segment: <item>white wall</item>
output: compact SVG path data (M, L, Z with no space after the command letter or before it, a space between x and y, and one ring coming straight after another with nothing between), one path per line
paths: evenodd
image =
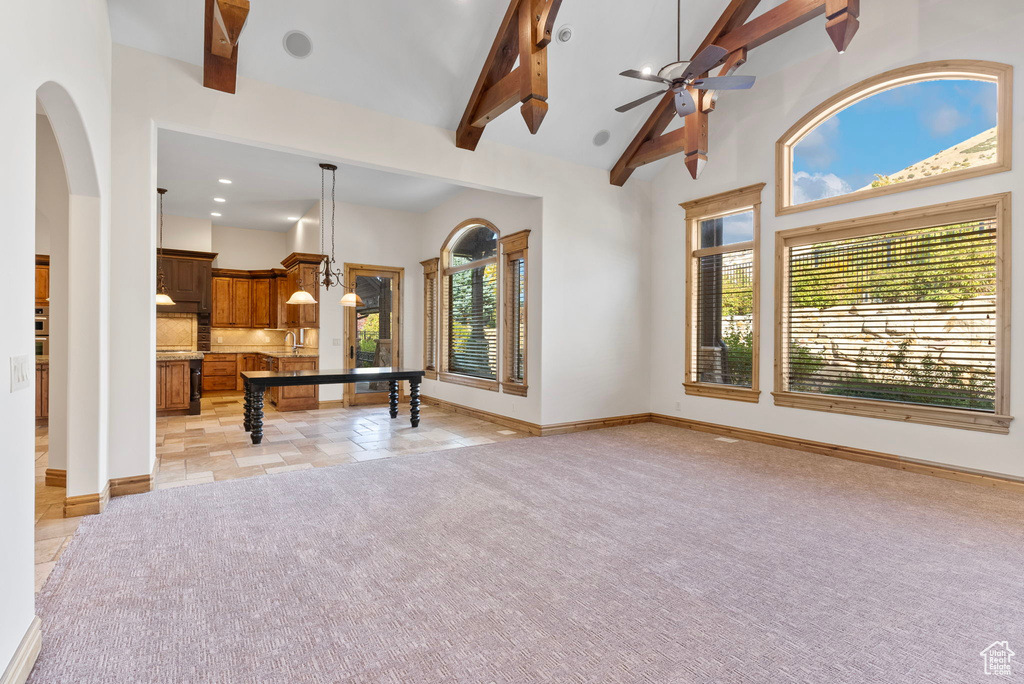
M1024 49L1019 38L1024 28L1024 7L1001 0L975 0L968 11L956 0L907 1L864 8L861 29L846 55L837 55L817 21L777 41L798 40L801 47L788 46L793 64L781 73L760 78L752 91L724 94L710 122L711 158L700 180L689 179L679 157L674 157L654 183L654 209L651 251L652 288L651 405L654 412L896 454L899 456L1024 477L1024 424L1020 421L1024 408L1024 335L1012 339L1011 407L1018 416L1008 436L777 407L772 402L774 344L773 333L774 231L1018 189L1024 177L1020 170L780 217L774 216L774 143L794 122L834 93L872 75L907 64L944 59L983 59L1019 65ZM684 213L678 203L758 182L765 182L761 219L761 400L757 405L684 395L682 385L684 366ZM752 52L743 72L758 74L760 49ZM1014 240L1013 260L1024 265L1024 240ZM1018 322L1024 314L1024 298L1014 297L1012 315ZM1013 290L1024 288L1024 268L1013 268ZM1022 160L1022 136L1017 135L1015 157ZM1016 96L1015 117L1019 122L1022 101Z
M526 229L531 230L528 257L528 331L527 372L528 397L521 397L428 379L424 381L422 392L428 396L539 424L542 418L541 403L542 327L543 236L541 228L542 214L542 200L471 189L467 189L423 215L418 256L412 279L416 296L414 319L417 323L415 354L407 358L416 367L422 366L423 279L421 261L439 256L442 246L454 228L465 220L479 218L487 220L497 227L502 237Z
M164 218L164 234L163 247L169 249L177 249L204 252L212 252L212 225L210 220L179 216L165 213Z
M68 214L68 187L60 152L53 130L46 115L37 115L36 120L37 131L36 148L36 175L35 254L50 255L51 243L51 234L62 234L67 232Z
M0 317L11 330L0 338L0 436L4 455L0 467L0 588L0 670L5 668L29 627L33 614L34 393L32 387L10 393L9 357L33 354L32 323L34 295L35 212L36 90L46 82L58 82L76 105L85 134L80 141L92 152L93 175L99 178L99 226L108 225L110 149L110 37L105 1L94 0L69 3L56 0L39 0L29 3L0 3L0 26L5 27L0 45L0 89L3 93L3 105L0 109L0 149L4 149L4 160L0 167L0 206L4 206L4 220L0 232L6 260L6 296L0 300ZM100 291L93 288L91 312L100 324L106 323ZM92 338L84 342L98 373L107 371ZM65 150L67 159L81 162L80 148ZM95 236L96 248L104 247L105 228ZM97 269L104 269L104 258L99 255Z
M138 230L155 219L153 196L157 125L346 162L451 180L457 184L543 198L541 217L544 228L538 250L544 253L540 270L532 272L544 285L541 350L532 349L530 363L542 366L540 422L553 423L649 411L647 339L648 303L630 284L646 282L646 223L650 204L649 185L635 180L626 188L611 187L605 172L484 140L473 154L456 148L453 132L242 78L235 96L201 88L200 68L122 46L115 46L114 127L115 132L113 184L118 198L114 211L114 256L120 267L113 275L119 314L135 324L111 342L118 363L111 385L115 403L125 414L117 430L111 472L116 478L149 472L154 455L153 404L154 329L150 296L139 284L154 284L153 231ZM367 245L375 240L372 228L366 229Z
M212 247L209 251L219 254L213 263L216 268L251 270L263 270L281 267L281 260L291 253L287 248L287 237L286 233L214 225L212 229Z

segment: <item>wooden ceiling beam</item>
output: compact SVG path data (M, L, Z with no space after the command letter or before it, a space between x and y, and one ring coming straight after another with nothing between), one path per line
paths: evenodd
M238 42L246 23L250 7L249 0L206 0L204 23L204 86L213 89L234 94L236 82Z
M547 111L547 49L561 0L511 0L456 132L456 146L463 149L474 150L479 142L486 124L518 102L522 102L521 113L531 133L537 133ZM512 72L517 58L520 66ZM517 83L518 87L513 98L514 87Z
M826 30L840 54L845 52L853 38L859 28L860 0L826 0Z
M637 165L631 165L631 160L645 143L661 136L676 115L673 102L674 94L669 91L658 103L653 111L610 172L610 181L613 185L622 186L629 178ZM709 45L716 44L721 35L746 22L761 0L731 0L728 6L695 52L694 56ZM675 151L682 151L681 147Z
M718 75L721 76L733 75L737 69L747 61L747 49L740 49L728 55ZM720 91L714 90L707 90L702 92L700 103L702 110L706 112L714 111Z
M741 49L751 50L817 17L825 14L825 0L788 0L744 24L721 36L715 44L731 52Z

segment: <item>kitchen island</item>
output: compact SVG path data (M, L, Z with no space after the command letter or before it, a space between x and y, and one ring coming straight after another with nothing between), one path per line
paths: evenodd
M201 387L203 352L185 351L158 351L156 355L156 402L157 416L186 415L201 415Z

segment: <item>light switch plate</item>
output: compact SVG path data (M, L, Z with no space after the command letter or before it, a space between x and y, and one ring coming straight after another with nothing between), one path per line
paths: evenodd
M29 387L32 383L34 370L33 365L33 358L30 354L11 357L10 361L11 393Z
M342 340L339 338L333 338L332 341L333 346L341 346Z

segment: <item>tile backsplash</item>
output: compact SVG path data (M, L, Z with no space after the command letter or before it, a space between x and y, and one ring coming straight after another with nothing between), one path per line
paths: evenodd
M157 351L195 351L197 347L197 331L198 327L196 315L187 313L158 313L156 321Z
M257 351L270 348L277 350L291 345L291 337L286 341L286 330L277 330L224 328L211 328L211 350L216 351L220 348L231 348L237 351ZM304 347L309 348L318 348L318 330L307 329L304 334Z

